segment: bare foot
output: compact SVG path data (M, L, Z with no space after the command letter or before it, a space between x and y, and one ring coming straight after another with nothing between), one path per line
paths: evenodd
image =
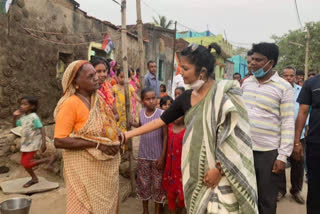
M40 181L36 180L31 179L31 180L27 182L27 183L22 186L25 188L27 188L39 182Z

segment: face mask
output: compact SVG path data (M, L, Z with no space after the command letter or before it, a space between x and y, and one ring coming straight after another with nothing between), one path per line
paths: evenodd
M270 70L264 71L264 67L271 61L268 61L264 66L256 71L252 71L252 74L257 78L261 78L265 76L271 69L272 68L268 69Z
M194 83L190 84L190 88L196 91L198 91L202 86L205 82L204 80L196 80Z

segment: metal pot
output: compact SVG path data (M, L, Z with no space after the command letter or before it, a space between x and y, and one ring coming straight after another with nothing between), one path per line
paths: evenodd
M31 199L23 198L13 198L8 200L1 202L0 205L0 213L3 214L29 214L29 212L31 205L32 200Z

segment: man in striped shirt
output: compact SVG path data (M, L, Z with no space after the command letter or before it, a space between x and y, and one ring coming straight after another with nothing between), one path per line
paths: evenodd
M292 154L294 133L294 91L291 85L277 74L273 69L277 63L279 52L279 47L272 43L261 43L254 44L252 50L251 63L254 75L250 77L242 84L243 96L246 105L251 126L251 134L253 146L255 167L257 179L258 191L258 200L259 212L262 214L276 214L276 210L278 187L280 180L280 174L284 171L287 159Z

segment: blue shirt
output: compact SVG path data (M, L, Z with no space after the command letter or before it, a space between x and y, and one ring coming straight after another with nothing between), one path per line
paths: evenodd
M149 72L148 72L145 77L145 88L151 88L155 90L156 94L157 97L160 98L160 92L159 81L156 76Z

